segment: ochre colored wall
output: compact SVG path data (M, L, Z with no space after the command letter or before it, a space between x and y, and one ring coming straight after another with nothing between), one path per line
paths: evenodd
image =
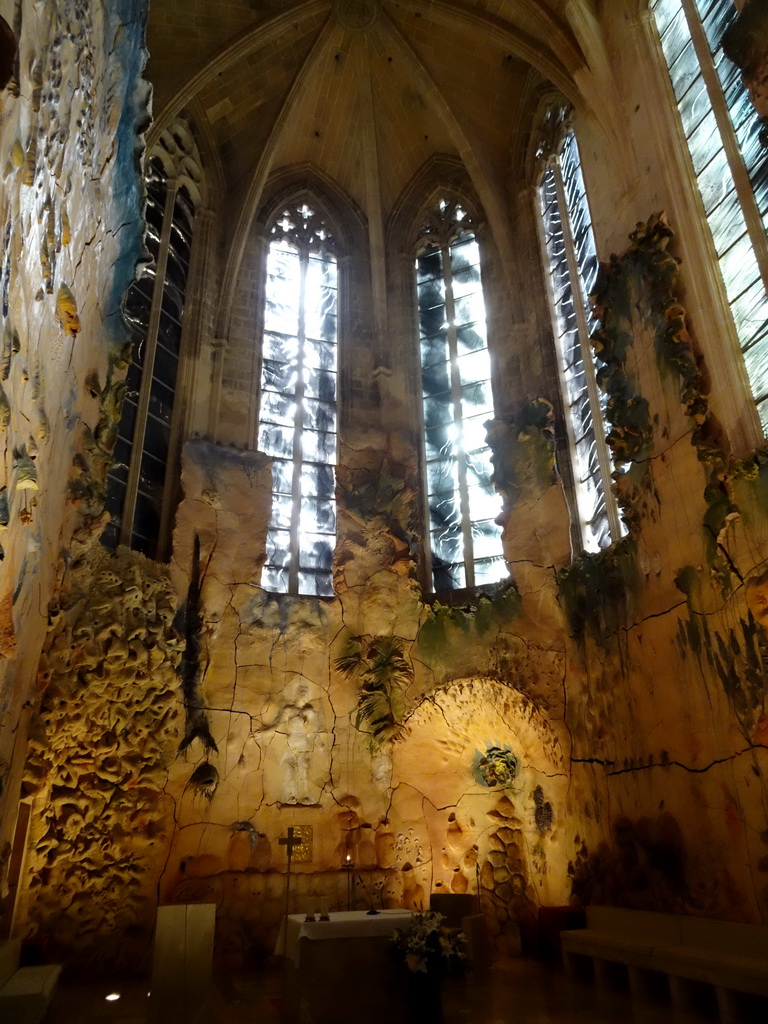
M477 893L498 951L508 943L511 922L533 925L539 905L601 902L748 921L767 920L766 722L767 458L749 416L746 390L670 114L663 67L637 3L587 18L587 5L569 5L582 60L572 60L578 134L599 251L608 264L595 300L602 311L601 350L610 368L614 449L625 470L617 484L630 524L629 537L600 556L574 556L561 468L567 455L536 231L528 128L547 83L532 71L514 131L501 102L524 80L515 64L472 145L459 155L447 117L417 143L426 189L449 181L482 199L498 417L489 424L511 582L450 607L428 601L421 576L422 510L409 250L404 226L419 183L384 155L377 207L354 160L333 178L339 152L296 129L280 136L278 154L291 156L263 185L264 201L289 179L329 190L346 217L351 252L378 226L381 238L352 269L351 327L342 335L342 386L333 600L278 596L260 589L272 477L268 458L252 448L258 384L259 223L244 205L240 153L204 151L224 165L221 210L235 211L245 244L233 281L209 277L204 297L224 338L214 339L204 317L195 402L210 398L212 430L186 440L171 562L162 567L123 550L113 557L91 547L100 508L96 469L106 458L96 428L119 398L107 311L119 282L108 225L126 222L107 156L100 184L78 178L71 140L30 156L30 123L49 109L30 90L4 99L2 144L8 160L9 246L21 260L8 321L11 333L6 463L35 430L40 492L13 491L3 581L8 656L0 755L18 771L6 788L5 836L12 836L21 754L11 755L15 724L36 683L42 702L34 723L23 793L37 800L19 916L20 933L88 963L146 963L156 902L216 901L218 951L234 958L271 951L284 904L286 828L299 827L305 840L294 866L292 909L321 894L333 903L422 906L433 892ZM223 213L209 234L210 267L229 266L230 223ZM53 26L29 24L21 52L55 53ZM158 71L158 95L166 102L182 75L170 64ZM69 301L74 295L81 329L76 338L59 321ZM105 91L93 107L108 127L117 113ZM268 138L267 113L279 106L276 86L254 131ZM309 50L314 21L281 54ZM463 119L469 99L446 90L449 107ZM95 67L126 67L93 46ZM224 104L219 80L200 99ZM334 82L344 69L328 61L323 81ZM187 36L175 44L186 61L194 46ZM36 493L31 524L17 516ZM40 437L41 408L54 430ZM101 240L94 260L86 226ZM488 72L487 92L507 71ZM156 39L173 33L158 19Z

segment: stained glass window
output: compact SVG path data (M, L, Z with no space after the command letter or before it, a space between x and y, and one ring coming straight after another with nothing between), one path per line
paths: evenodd
M259 432L259 448L272 457L272 510L267 536L267 559L262 572L262 586L269 591L332 597L332 564L336 526L335 491L337 343L337 268L334 240L319 214L306 203L282 210L271 227L266 267Z
M542 148L538 156L546 160L539 188L539 201L546 266L570 447L581 541L585 551L598 551L620 537L623 529L610 489L612 468L610 454L605 441L604 396L599 390L596 377L598 362L589 339L596 326L588 297L594 289L598 265L588 202L581 169L578 147L573 131L564 129L558 134L556 121L564 124L567 110L556 105L547 110L548 136L558 139L551 154Z
M429 212L420 233L416 270L421 356L426 488L429 511L429 539L427 550L433 587L436 592L498 582L509 574L502 553L501 528L496 522L502 503L491 481L492 467L484 423L494 415L479 248L468 212L456 201L442 198Z
M167 493L173 412L179 363L184 306L195 210L187 187L169 187L165 166L157 156L148 165L146 176L146 245L151 263L128 291L123 312L133 335L132 361L126 377L126 389L114 452L115 463L107 478L106 508L111 517L101 541L110 548L121 542L154 558L160 557L163 503Z
M768 151L761 145L759 116L750 102L738 68L725 58L720 44L723 34L737 15L733 0L653 0L652 7L699 190L711 232L725 289L764 432L768 433L768 248L765 231L768 226Z

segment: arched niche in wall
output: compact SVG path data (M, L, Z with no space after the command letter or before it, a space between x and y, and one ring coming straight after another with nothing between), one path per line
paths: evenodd
M394 828L407 835L412 832L413 875L410 902L427 901L430 892L479 892L481 907L496 922L530 918L539 904L561 904L567 900L566 798L568 783L566 740L529 697L495 679L481 676L459 679L424 699L408 718L408 736L392 748L392 802L390 816ZM406 871L404 882L406 900L410 888Z

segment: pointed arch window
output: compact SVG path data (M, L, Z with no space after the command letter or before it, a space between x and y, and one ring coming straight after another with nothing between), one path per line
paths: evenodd
M611 490L612 462L605 438L605 398L597 385L597 372L600 365L589 339L596 326L588 297L594 288L598 270L598 261L576 137L567 124L568 107L555 104L546 112L543 136L538 155L543 167L538 188L538 209L542 231L542 245L559 366L562 392L571 457L580 540L585 551L598 551L619 538L624 531Z
M652 0L651 4L700 195L709 224L720 271L764 434L768 432L768 219L768 151L760 143L760 118L752 105L738 68L724 57L721 44L724 33L738 15L733 0Z
M337 441L336 383L337 379L337 253L334 238L315 207L303 202L281 209L271 224L266 262L261 383L258 440L259 448L272 457L272 505L267 537L267 559L262 571L261 585L271 592L332 596L332 560L336 533L335 472Z
M115 462L107 478L106 508L111 517L101 540L108 548L123 543L153 558L162 557L174 494L175 468L171 457L174 428L174 408L182 340L182 326L196 206L190 187L169 176L161 156L155 156L149 163L145 176L146 196L146 246L151 262L126 295L124 315L133 336L132 359L126 378L126 388L114 451ZM182 136L176 135L173 143L178 143Z
M494 414L479 245L469 212L456 199L442 198L428 210L419 234L416 265L424 426L424 469L429 518L429 538L426 552L433 589L437 592L498 582L509 574L502 554L501 529L496 522L502 503L491 481L493 471L485 424Z

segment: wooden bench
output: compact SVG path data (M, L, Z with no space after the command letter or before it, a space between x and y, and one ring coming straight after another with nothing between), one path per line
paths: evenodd
M755 1000L768 1000L768 927L685 916L607 907L588 907L586 929L561 932L564 963L567 970L575 970L580 957L591 959L598 982L608 981L609 964L626 966L632 992L638 999L648 995L654 978L666 977L672 1002L681 1009L693 1008L696 986L708 986L714 991L722 1021L726 1024L755 1020ZM768 1018L767 1004L761 1008Z
M0 1020L5 1024L38 1024L44 1019L62 968L57 965L20 967L20 940L8 940L0 944Z

